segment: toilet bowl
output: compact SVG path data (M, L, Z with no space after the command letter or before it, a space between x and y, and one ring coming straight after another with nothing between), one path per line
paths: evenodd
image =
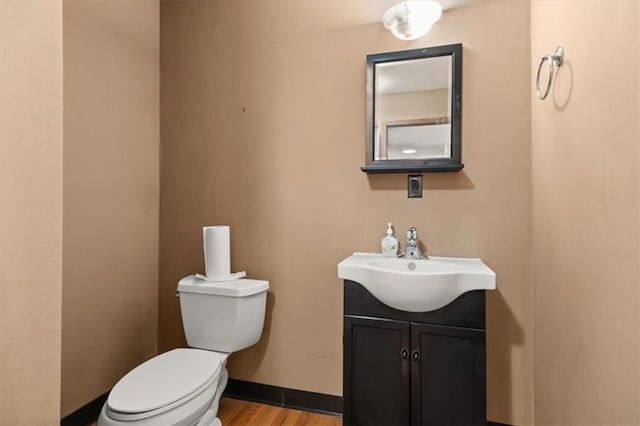
M193 276L182 279L178 286L185 335L190 348L179 348L159 355L138 366L126 375L115 385L102 409L98 422L98 426L111 426L192 425L207 426L222 425L216 417L220 399L228 380L226 362L230 353L250 346L257 342L261 334L264 320L268 282L264 281L244 279L231 282L205 282Z

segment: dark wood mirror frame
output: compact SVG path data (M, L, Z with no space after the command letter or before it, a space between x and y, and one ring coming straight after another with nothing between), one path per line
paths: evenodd
M462 64L462 43L449 45L386 53L367 55L366 122L366 164L360 169L367 173L400 173L423 172L459 172L464 166L461 161L461 150ZM375 100L376 74L376 64L436 57L452 56L451 97L451 158L381 160L375 160L374 134L376 110Z

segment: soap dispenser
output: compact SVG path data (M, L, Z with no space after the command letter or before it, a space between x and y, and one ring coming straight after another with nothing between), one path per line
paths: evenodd
M392 223L389 222L387 226L386 236L381 240L381 244L382 254L385 256L393 257L397 256L399 246L398 245L398 239L394 236L393 232Z

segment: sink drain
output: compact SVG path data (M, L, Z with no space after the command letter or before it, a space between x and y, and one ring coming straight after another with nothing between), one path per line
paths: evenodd
M409 262L407 265L408 269L412 271L415 270L416 266L414 262Z

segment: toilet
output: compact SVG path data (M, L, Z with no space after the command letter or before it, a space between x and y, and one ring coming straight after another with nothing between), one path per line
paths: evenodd
M226 361L231 353L248 347L256 343L261 335L265 316L266 296L269 285L267 281L248 279L220 282L207 282L193 275L179 281L178 290L182 317L188 348L175 349L152 358L132 370L115 385L102 409L98 422L99 426L123 425L131 426L180 425L217 426L222 425L217 415L220 398L228 380Z

